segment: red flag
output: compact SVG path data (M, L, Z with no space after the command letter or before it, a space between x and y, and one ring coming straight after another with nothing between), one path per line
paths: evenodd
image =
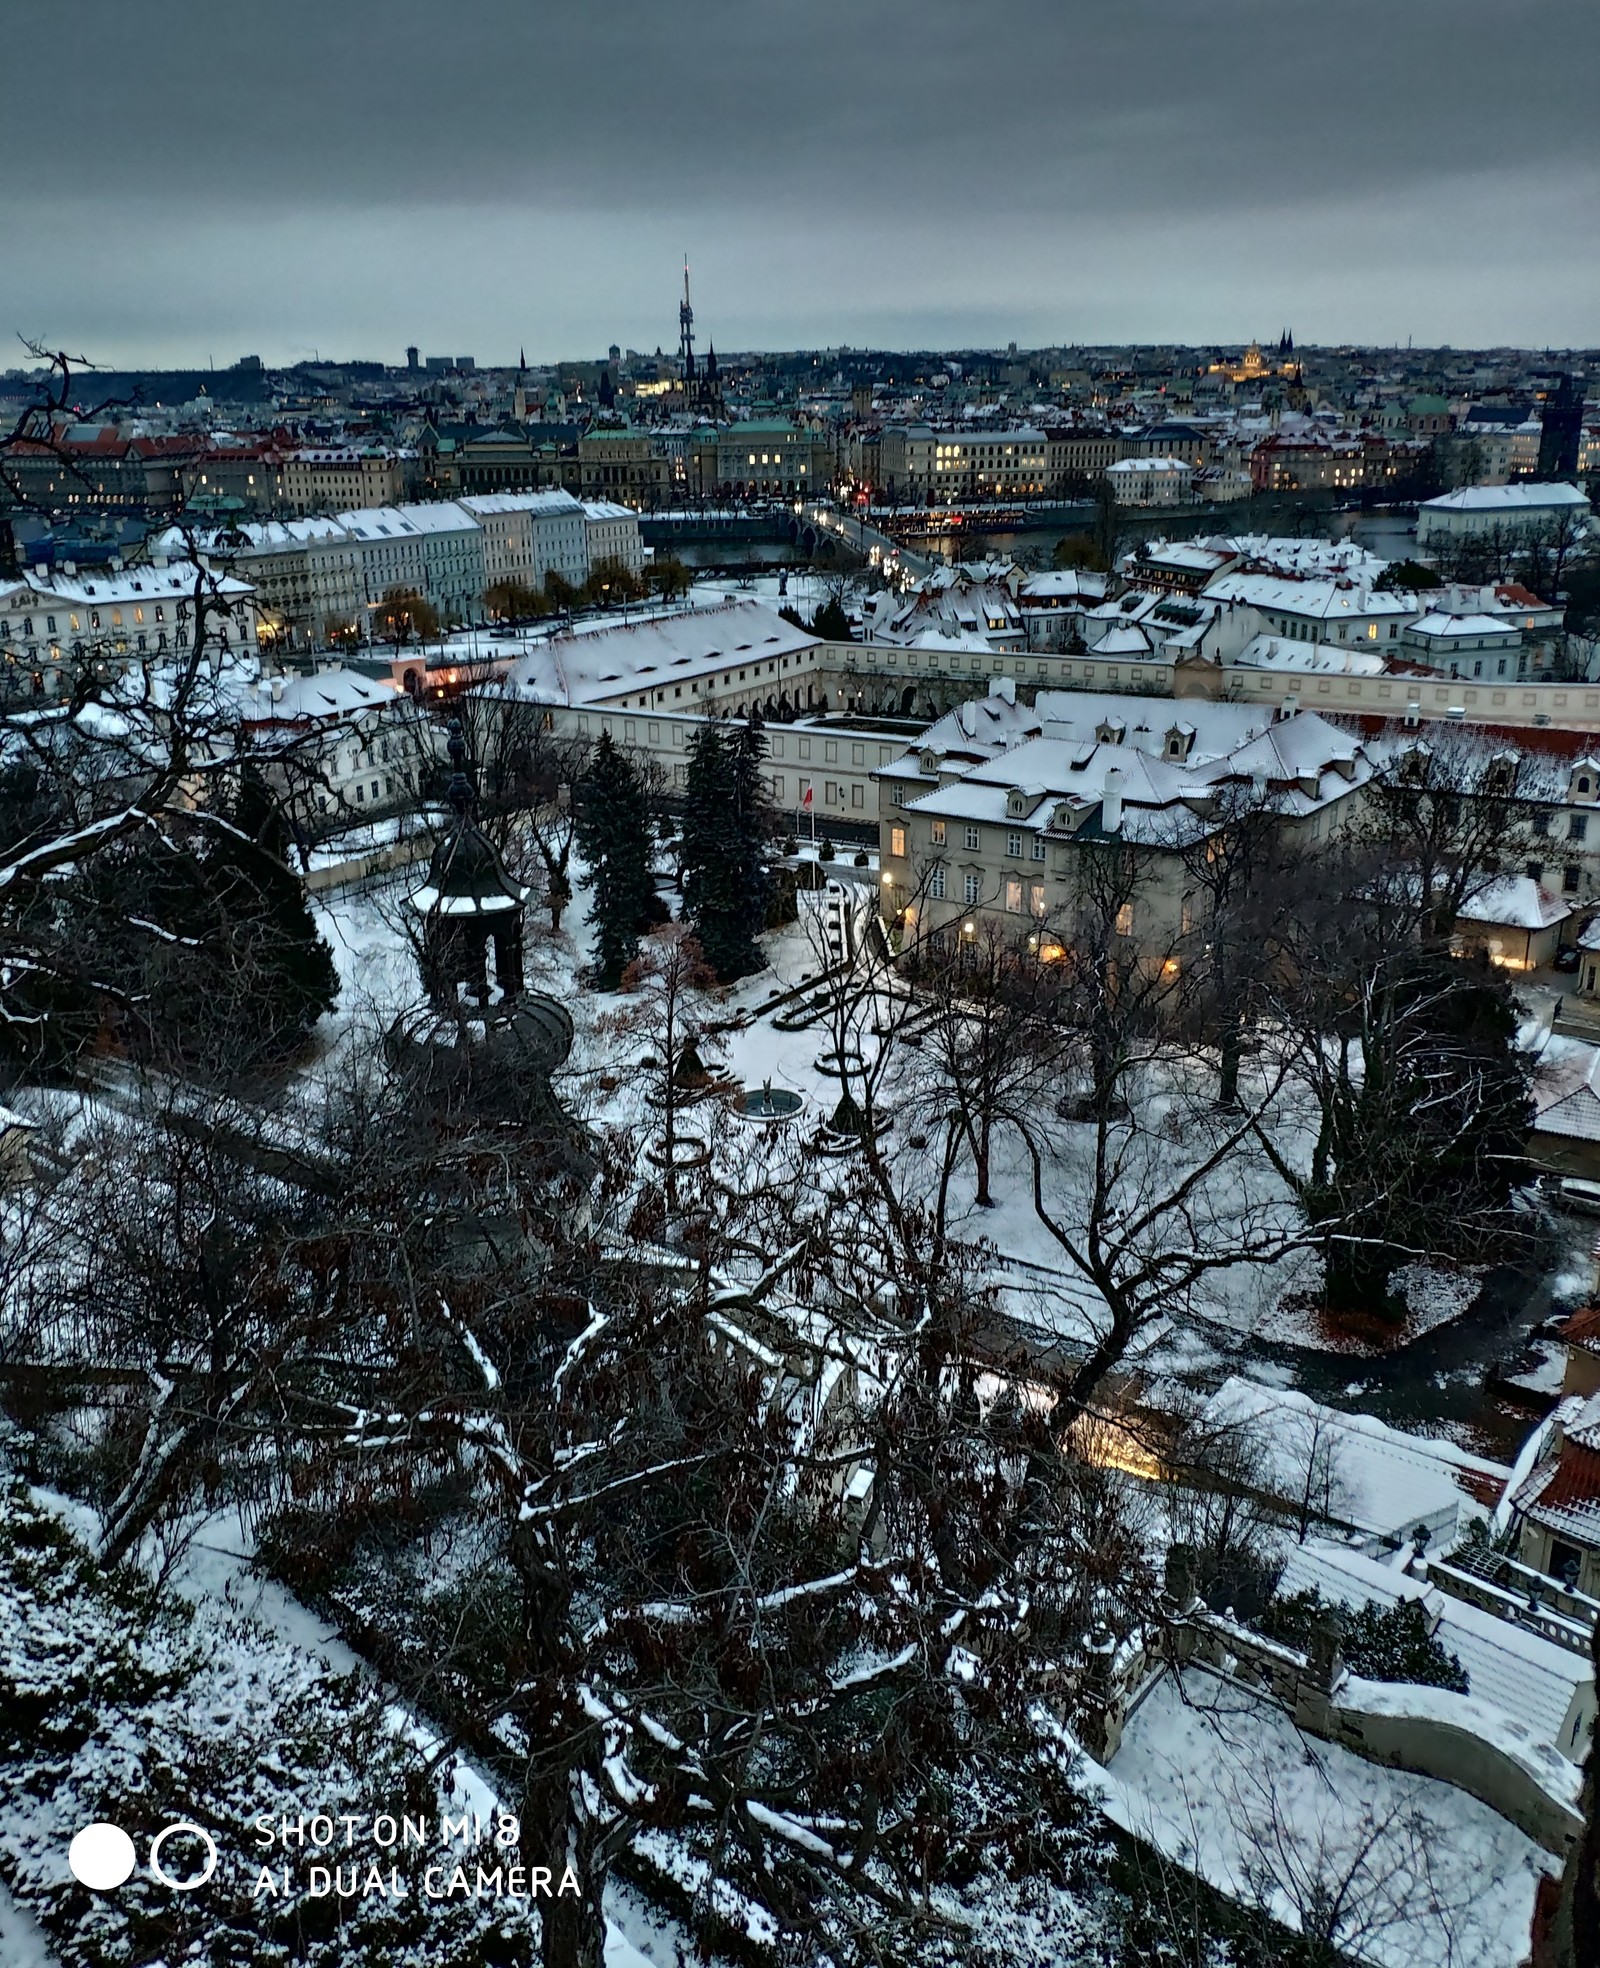
M813 802L813 794L811 786L808 784L804 791L802 802L802 807L810 807Z

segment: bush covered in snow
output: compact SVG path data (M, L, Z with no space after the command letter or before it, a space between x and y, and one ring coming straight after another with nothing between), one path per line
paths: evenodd
M208 1968L305 1964L310 1968L516 1968L537 1958L537 1920L526 1899L430 1898L423 1889L427 1866L443 1886L456 1859L437 1845L440 1796L418 1753L399 1737L381 1694L245 1622L196 1626L184 1603L161 1598L128 1570L107 1576L53 1515L19 1486L0 1494L0 1868L47 1932L64 1968L186 1963ZM123 1825L143 1857L150 1836L173 1820L192 1820L213 1832L221 1855L212 1883L189 1895L162 1888L141 1866L123 1888L95 1895L70 1880L65 1851L75 1830L97 1820ZM296 1819L319 1813L368 1825L379 1813L428 1818L435 1838L428 1848L259 1851L254 1819ZM308 1898L309 1864L323 1860L363 1874L380 1858L386 1893ZM264 1864L281 1888L286 1857L292 1870L289 1894L260 1892ZM187 1853L163 1861L181 1874ZM479 1853L466 1854L473 1879Z
M1352 1672L1368 1680L1416 1683L1450 1689L1463 1694L1469 1692L1468 1677L1458 1658L1432 1635L1421 1603L1415 1600L1403 1600L1385 1609L1370 1603L1353 1612L1347 1605L1340 1608L1342 1623L1341 1654ZM1330 1609L1315 1588L1274 1600L1258 1623L1269 1636L1305 1652L1315 1623Z

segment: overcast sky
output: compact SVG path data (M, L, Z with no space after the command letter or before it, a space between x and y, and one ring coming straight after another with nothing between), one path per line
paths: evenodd
M8 80L0 203L0 325L109 362L228 363L247 350L274 362L328 354L400 360L405 343L494 363L674 345L682 257L690 255L701 347L928 346L1122 340L1240 341L1291 326L1299 339L1579 345L1600 342L1600 0L672 0L276 0L254 6L191 0L4 0L0 54Z

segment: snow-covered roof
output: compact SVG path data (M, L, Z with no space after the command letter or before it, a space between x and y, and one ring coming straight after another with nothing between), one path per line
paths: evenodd
M1213 598L1245 604L1276 612L1327 620L1358 617L1415 616L1421 612L1414 596L1399 591L1382 591L1348 578L1298 579L1272 574L1228 572L1209 582L1204 592Z
M628 521L637 523L638 515L633 509L615 502L602 500L582 501L582 509L586 521L594 523L612 521Z
M469 512L480 517L523 512L538 516L557 516L582 517L584 509L572 494L558 489L466 495L457 502Z
M1575 912L1573 906L1527 875L1502 877L1485 885L1461 904L1458 918L1475 922L1536 932L1563 922Z
M1440 1440L1398 1430L1374 1417L1333 1410L1296 1391L1231 1376L1202 1410L1204 1425L1246 1430L1262 1453L1264 1480L1293 1504L1306 1495L1309 1477L1318 1512L1374 1540L1409 1539L1419 1524L1451 1537L1465 1520L1484 1515L1511 1477L1511 1469Z
M286 723L321 722L349 718L369 710L393 708L402 694L392 680L371 678L349 669L323 670L310 674L296 673L277 678L264 678L243 696L243 714L247 720Z
M1196 549L1218 552L1243 561L1248 567L1296 577L1346 575L1370 583L1380 575L1388 563L1349 538L1338 541L1323 538L1248 534L1235 536L1206 536L1190 544Z
M122 569L88 568L70 575L61 567L29 566L18 576L0 580L0 601L14 607L55 603L82 607L133 606L156 600L193 600L198 583L203 580L205 593L238 600L255 593L252 584L184 558L159 566L149 562Z
M1542 1454L1528 1478L1519 1485L1513 1500L1516 1509L1542 1525L1583 1544L1600 1547L1600 1394L1566 1396L1555 1408L1545 1440L1552 1453Z
M1502 615L1493 616L1481 613L1462 615L1432 611L1407 626L1405 633L1410 637L1443 640L1471 637L1479 638L1490 636L1499 637L1509 643L1518 639L1521 633L1517 625Z
M1388 666L1380 651L1356 645L1343 645L1320 642L1310 643L1261 633L1228 661L1228 666L1277 671L1368 676L1384 674Z
M921 776L920 756L930 750L937 754L946 777L955 768L961 776L908 803L912 810L935 817L996 821L1033 832L1050 832L1062 801L1077 811L1120 795L1120 818L1112 823L1123 838L1153 845L1175 845L1204 833L1201 809L1222 781L1260 780L1273 789L1281 812L1306 814L1343 796L1371 776L1357 741L1310 712L1274 719L1259 706L1074 691L1040 691L1036 698L1037 730L1019 731L1009 744L974 748L943 718L903 758L881 769L889 777ZM1026 815L1007 814L1008 794L1017 789L1028 795Z
M1463 487L1425 502L1419 510L1423 512L1485 512L1500 511L1516 513L1532 510L1588 508L1588 500L1580 488L1561 482L1518 482L1503 485Z
M1018 594L1022 603L1088 598L1098 601L1104 598L1109 578L1101 573L1082 569L1064 568L1038 571L1028 574L1020 583Z
M365 542L447 533L479 531L478 522L470 511L456 501L413 502L404 506L356 509L341 513L337 517L350 536Z
M1090 653L1098 657L1148 657L1154 653L1149 638L1137 624L1124 624L1113 628L1090 647Z
M549 638L517 658L507 674L506 689L542 702L578 706L661 689L669 689L737 664L779 663L770 684L778 692L789 687L781 661L820 646L817 638L758 601L742 600L665 616L630 621ZM697 708L685 698L677 708Z
M1118 475L1132 477L1151 475L1192 475L1194 468L1187 460L1168 455L1130 458L1118 461L1107 467L1107 475Z
M1531 1093L1536 1112L1532 1132L1564 1139L1600 1142L1600 1049L1586 1042L1561 1035L1550 1036L1534 1066Z

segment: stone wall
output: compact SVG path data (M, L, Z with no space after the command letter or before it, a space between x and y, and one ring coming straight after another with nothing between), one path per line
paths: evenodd
M1553 1748L1540 1744L1490 1706L1449 1690L1406 1683L1375 1683L1349 1674L1341 1663L1337 1614L1318 1623L1306 1653L1274 1641L1211 1611L1190 1593L1181 1547L1168 1556L1168 1600L1173 1617L1164 1625L1116 1646L1106 1637L1090 1642L1085 1664L1062 1689L1078 1740L1102 1764L1114 1756L1129 1718L1162 1673L1196 1666L1277 1703L1294 1717L1296 1727L1378 1763L1449 1782L1485 1803L1555 1855L1564 1856L1583 1830L1577 1799L1582 1773Z

